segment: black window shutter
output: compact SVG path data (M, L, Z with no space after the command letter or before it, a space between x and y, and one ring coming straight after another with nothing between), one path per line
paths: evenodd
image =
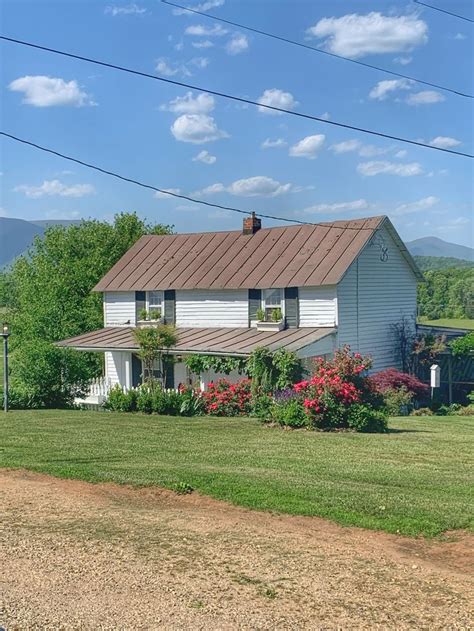
M163 355L162 358L164 377L165 377L164 386L167 389L174 389L174 361L172 356L168 355Z
M166 324L175 324L176 320L175 311L175 290L164 290L164 319Z
M139 318L139 314L141 310L146 309L146 292L144 291L135 291L136 314L136 319L138 322Z
M285 315L286 323L289 328L297 328L299 325L299 312L298 291L298 287L286 287L285 290Z
M248 294L249 316L249 322L257 320L257 310L261 308L261 289L249 289Z

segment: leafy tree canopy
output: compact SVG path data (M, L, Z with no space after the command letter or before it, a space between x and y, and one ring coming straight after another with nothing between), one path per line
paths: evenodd
M426 316L430 319L449 318L469 318L474 316L474 269L458 269L436 270L425 272L426 283L419 284L418 295L419 315Z
M53 342L103 327L102 294L92 292L93 287L130 247L144 234L170 234L171 226L147 224L134 213L122 213L115 216L113 223L87 219L76 225L49 227L42 238L37 238L27 255L21 257L0 277L0 295L5 305L12 332L11 339L12 360L11 365L12 386L22 393L27 393L31 406L67 405L78 392L76 386L84 387L88 380L100 373L102 359L98 353L80 353L53 347Z

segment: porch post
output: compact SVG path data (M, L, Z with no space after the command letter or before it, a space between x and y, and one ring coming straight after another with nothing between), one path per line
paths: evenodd
M130 390L131 388L131 353L127 353L125 356L125 384L126 390Z

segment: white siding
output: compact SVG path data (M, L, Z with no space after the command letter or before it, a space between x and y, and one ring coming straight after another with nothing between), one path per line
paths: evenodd
M329 334L323 338L301 349L297 353L298 357L303 358L310 358L327 355L332 356L336 348L336 335L335 333Z
M248 290L176 290L176 326L184 328L189 327L248 327Z
M105 326L134 326L136 322L135 293L130 291L126 292L104 292L104 310Z
M122 351L118 352L105 352L105 366L106 378L109 379L112 385L118 384L128 388L131 384L130 378L131 374L130 372L131 368L131 353Z
M212 370L203 372L200 376L200 384L201 390L207 390L208 386L210 382L216 382L220 379L225 379L231 383L236 383L240 381L246 377L246 375L240 373L236 370L231 371L229 374L222 373L218 373Z
M324 286L322 287L303 287L299 289L299 323L300 327L327 327L335 326L337 314L336 286Z
M352 265L344 278L338 286L338 346L349 344L352 350L371 355L374 362L372 372L393 366L397 366L395 347L391 325L400 321L404 315L414 321L416 314L416 303L417 281L413 272L387 230L384 228L377 233L372 244L367 246ZM387 247L388 258L385 262L381 261L380 245Z

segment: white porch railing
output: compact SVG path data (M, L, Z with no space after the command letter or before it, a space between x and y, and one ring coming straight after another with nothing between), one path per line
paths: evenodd
M107 398L112 387L111 380L104 377L94 379L90 382L88 391L84 397L77 398L73 401L77 405L100 405L104 403Z

